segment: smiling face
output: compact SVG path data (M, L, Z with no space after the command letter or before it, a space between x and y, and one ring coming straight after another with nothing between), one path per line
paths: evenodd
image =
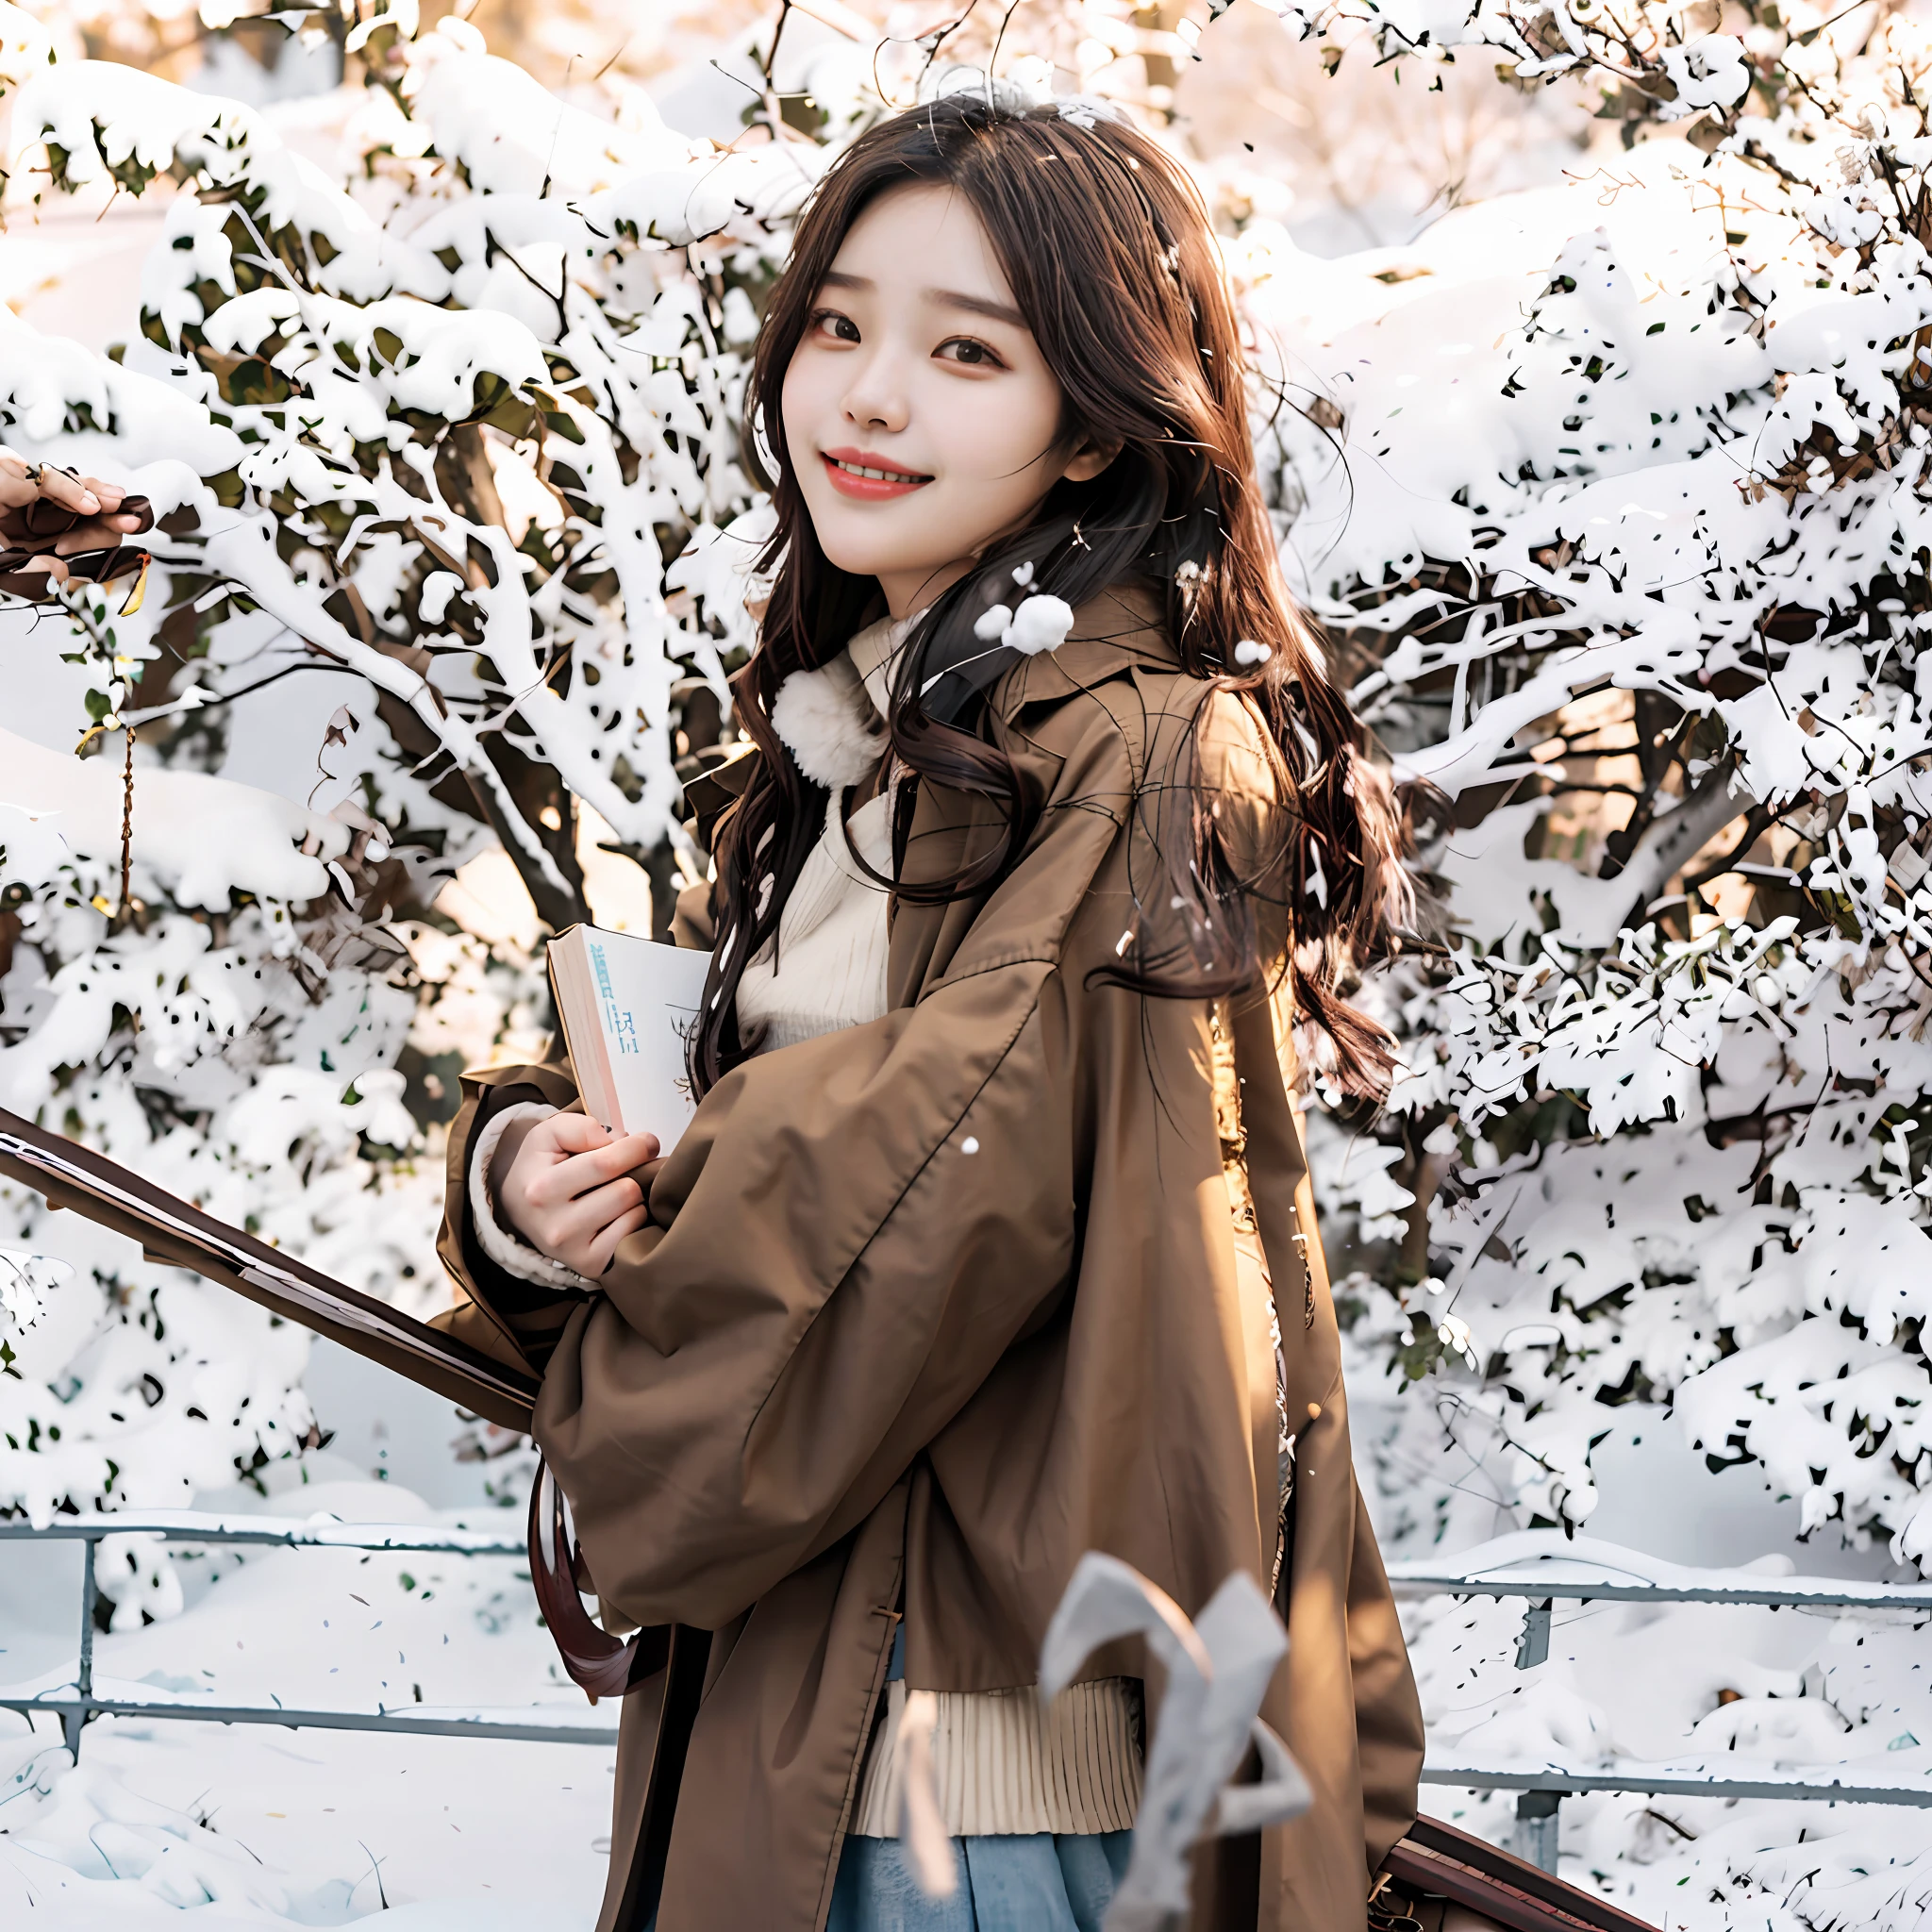
M822 549L835 566L853 575L877 576L894 618L919 610L965 575L990 539L1024 526L1057 481L1096 476L1108 460L1082 441L1063 444L1060 390L1022 316L977 215L966 200L946 187L921 185L894 190L872 203L849 229L813 303L812 319L787 369L781 400L788 454Z

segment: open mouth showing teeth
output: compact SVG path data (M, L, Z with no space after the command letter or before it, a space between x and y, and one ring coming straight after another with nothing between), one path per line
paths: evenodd
M895 470L860 466L828 456L824 459L837 469L852 476L872 480L910 483L923 483L932 480L931 475Z

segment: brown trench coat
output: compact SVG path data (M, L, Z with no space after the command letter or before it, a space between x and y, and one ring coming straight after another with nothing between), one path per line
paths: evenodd
M708 1093L652 1191L652 1224L627 1239L596 1296L560 1298L512 1281L481 1257L463 1208L467 1146L492 1108L533 1096L568 1104L575 1089L554 1066L475 1073L451 1141L443 1258L463 1292L443 1324L497 1356L544 1372L534 1431L566 1494L601 1598L645 1628L654 1673L624 1699L610 1885L598 1932L640 1932L657 1896L659 1932L821 1928L900 1611L909 1686L970 1691L1032 1684L1044 1629L1081 1553L1099 1548L1129 1561L1194 1614L1237 1567L1267 1586L1277 1546L1274 1430L1254 1428L1251 1389L1274 1364L1237 1284L1238 1162L1279 1303L1297 1470L1279 1605L1291 1641L1262 1713L1292 1748L1316 1795L1303 1819L1198 1858L1193 1924L1204 1932L1361 1932L1370 1874L1415 1816L1421 1715L1389 1589L1353 1473L1336 1322L1316 1243L1311 1282L1292 1244L1291 1202L1313 1228L1302 1145L1282 1074L1283 1028L1267 1005L1152 998L1092 982L1157 882L1136 791L1169 769L1203 699L1138 591L1089 605L1058 653L1027 659L994 690L995 729L1046 805L1027 851L989 895L935 908L894 904L886 1018L749 1060ZM921 786L904 877L948 873L988 835L989 811L961 794ZM1268 790L1251 714L1224 694L1208 717L1209 763L1230 824ZM1097 1655L1090 1674L1143 1674L1137 1647Z

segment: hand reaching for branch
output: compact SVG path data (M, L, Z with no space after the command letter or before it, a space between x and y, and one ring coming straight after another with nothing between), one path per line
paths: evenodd
M124 489L89 477L78 477L50 465L38 465L0 445L0 548L8 579L45 580L48 588L77 575L96 581L135 567L139 558L131 555L118 570L116 554L125 538L152 527L153 514L145 498L129 497ZM44 594L38 581L0 584L25 594ZM89 556L89 567L71 566L67 559Z
M584 1114L558 1112L531 1126L515 1150L500 1188L502 1211L519 1235L539 1251L590 1279L599 1278L608 1268L620 1242L647 1221L649 1187L660 1166L658 1137L646 1134L617 1137Z

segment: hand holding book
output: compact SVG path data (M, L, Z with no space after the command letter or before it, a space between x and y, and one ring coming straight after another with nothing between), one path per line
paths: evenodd
M499 1191L503 1211L518 1233L536 1249L593 1281L609 1267L620 1241L647 1222L649 1188L661 1163L658 1136L647 1133L614 1135L585 1114L559 1112L525 1128L518 1145L500 1147L491 1170L502 1174Z
M645 1223L650 1184L691 1117L693 1104L685 1072L685 1036L699 1011L709 955L580 924L566 931L547 947L555 1000L586 1112L553 1115L529 1126L508 1128L491 1158L492 1184L506 1219L528 1245L593 1282L607 1271L622 1240Z

